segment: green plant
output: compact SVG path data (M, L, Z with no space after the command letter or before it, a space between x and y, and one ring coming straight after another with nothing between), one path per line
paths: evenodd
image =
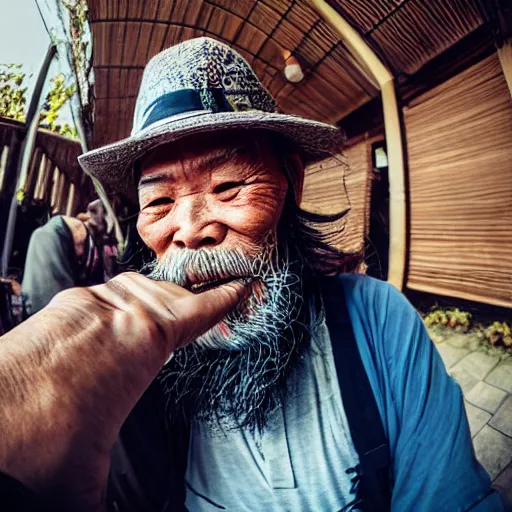
M489 326L485 329L484 334L485 338L493 345L498 345L500 344L506 347L512 347L512 334L510 325L508 323L504 322L495 321Z
M24 85L26 75L23 71L21 65L15 64L0 64L0 115L23 122L25 121L27 104L26 93L27 89ZM65 136L76 137L77 133L76 128L66 123L59 123L58 118L62 108L72 97L76 93L74 84L68 85L64 74L59 74L50 80L50 88L43 104L40 115L39 124L47 129Z
M51 85L41 112L40 120L40 124L46 127L52 131L66 136L77 137L77 131L75 127L71 126L67 123L62 124L57 122L61 109L75 94L76 88L74 83L66 87L66 77L62 74L60 74L50 80Z
M444 310L437 309L432 311L425 316L424 322L427 327L441 326L459 330L466 331L471 327L471 320L472 316L470 313L461 311L458 307L454 309Z
M0 115L23 122L25 120L26 98L27 87L24 87L25 74L22 70L22 66L17 64L0 64Z

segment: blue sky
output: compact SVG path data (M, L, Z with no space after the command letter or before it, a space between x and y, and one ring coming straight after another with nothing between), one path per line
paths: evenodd
M32 92L37 75L47 50L50 40L36 4L36 0L0 0L0 63L10 63L23 64L23 68L27 75L25 84L28 88L28 95ZM61 71L61 65L55 58L49 73L49 77L53 77ZM70 121L70 115L69 111L63 111L60 117L63 121ZM53 0L41 0L42 6L51 5Z

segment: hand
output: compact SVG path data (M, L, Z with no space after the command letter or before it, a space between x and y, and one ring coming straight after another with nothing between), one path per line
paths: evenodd
M58 294L48 306L0 339L0 470L16 478L50 500L72 510L102 510L109 467L110 452L122 424L142 394L157 374L173 350L193 340L217 323L248 293L240 283L231 283L197 295L171 283L153 281L134 273L126 273L100 286L67 290Z

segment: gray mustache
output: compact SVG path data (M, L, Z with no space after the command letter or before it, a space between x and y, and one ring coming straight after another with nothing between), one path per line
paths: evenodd
M229 250L213 249L183 249L169 257L164 258L149 265L144 272L150 279L169 281L184 287L190 289L194 283L212 282L230 278L234 279L256 277L267 274L271 263L273 251L271 247L263 249L257 257L249 257L240 249Z

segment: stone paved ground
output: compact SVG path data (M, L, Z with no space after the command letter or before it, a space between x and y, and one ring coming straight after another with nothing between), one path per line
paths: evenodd
M431 336L450 374L460 385L464 395L467 414L476 455L489 474L495 486L498 487L512 499L512 357L495 348L483 349L480 342L470 335L446 332L442 333L431 331Z

